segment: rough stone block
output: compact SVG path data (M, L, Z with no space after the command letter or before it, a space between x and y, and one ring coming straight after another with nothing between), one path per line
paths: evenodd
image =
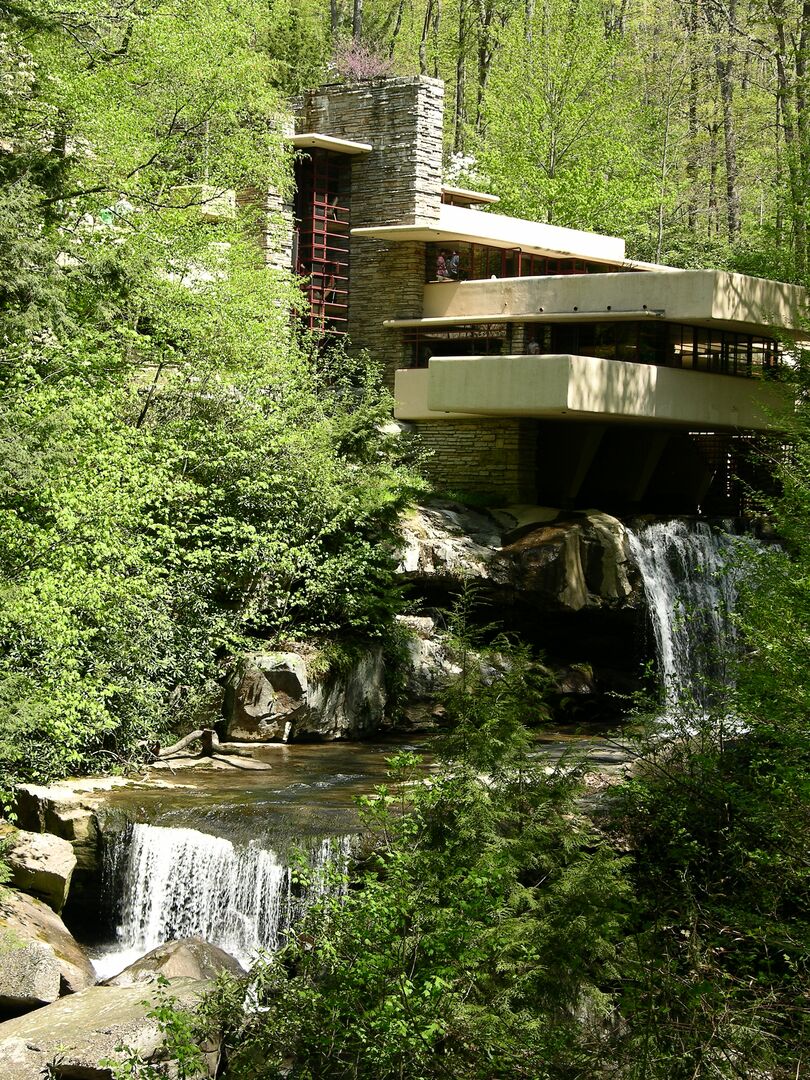
M5 826L4 832L11 842L5 856L12 873L12 881L16 887L43 900L57 912L61 911L66 901L73 872L77 861L71 843L55 835L13 829Z
M44 903L23 893L8 889L0 898L0 933L8 933L13 940L44 944L53 951L59 966L60 984L60 994L72 993L94 984L96 980L94 969L83 949L73 937L59 916Z
M253 654L246 656L231 681L225 697L225 711L228 722L227 737L236 740L263 741L331 740L369 734L379 729L384 720L386 697L382 650L370 647L347 671L321 671L317 651Z
M6 929L0 929L0 1007L18 1009L33 1009L56 1000L60 992L60 971L58 962L52 949L44 943L27 940Z

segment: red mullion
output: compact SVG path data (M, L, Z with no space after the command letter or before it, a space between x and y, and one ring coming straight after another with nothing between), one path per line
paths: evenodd
M349 208L330 203L330 198L337 187L337 170L328 155L313 155L312 182L309 210L301 231L307 248L307 263L310 269L310 328L323 334L345 335L345 330L338 330L331 324L347 322L347 315L337 315L335 311L347 312L348 288L328 288L327 281L343 284L348 282L348 248Z

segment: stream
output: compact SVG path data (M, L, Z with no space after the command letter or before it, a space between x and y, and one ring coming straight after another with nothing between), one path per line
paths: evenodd
M429 735L360 743L257 745L253 756L271 767L268 771L166 771L154 784L116 789L105 796L103 835L104 893L108 904L89 949L100 978L110 977L162 942L195 935L223 948L247 967L261 950L277 949L290 925L325 891L338 888L354 847L361 842L362 823L354 800L386 780L389 756L404 748L419 755L425 776L433 766ZM724 567L736 538L707 524L672 521L640 527L630 538L631 551L640 570L655 640L656 660L664 696L663 724L688 701L705 711L725 676L725 662L736 644L730 613L734 608L737 581ZM554 761L573 743L586 743L592 763L600 770L620 768L625 756L620 745L589 733L550 732L538 738L536 753ZM294 868L306 867L303 883Z

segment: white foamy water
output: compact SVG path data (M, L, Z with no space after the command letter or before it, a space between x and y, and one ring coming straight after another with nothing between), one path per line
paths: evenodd
M740 539L705 523L674 520L646 526L637 533L628 532L631 550L640 569L656 641L658 667L664 690L666 715L673 716L683 707L696 704L701 711L707 710L718 688L728 684L728 662L737 654L737 640L732 618L738 594L739 572L730 558L734 545Z
M292 869L272 850L254 842L238 847L229 840L190 829L135 824L112 843L107 868L110 888L121 900L115 945L100 952L93 962L100 979L109 977L167 940L195 936L217 945L248 967L261 949L277 949L287 928L309 905L334 887L330 868L346 869L352 838L325 838L309 854L309 881L296 886Z

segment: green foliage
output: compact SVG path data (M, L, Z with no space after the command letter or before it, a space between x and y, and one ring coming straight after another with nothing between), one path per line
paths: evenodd
M612 976L614 944L625 917L626 892L621 880L621 864L574 805L580 774L574 766L550 772L527 756L520 718L533 694L533 676L522 653L510 656L510 671L487 700L486 755L472 732L481 720L480 683L465 674L452 706L457 735L430 780L424 780L418 757L406 752L391 760L391 781L361 801L365 826L363 871L348 892L326 899L273 960L258 963L249 980L251 1008L238 1022L234 990L219 1005L233 1027L228 1037L228 1075L235 1077L563 1077L599 1059L602 1050L598 1029L610 1003L603 989ZM484 759L490 772L478 773Z
M737 1076L740 1058L751 1069L795 1071L809 1034L804 996L808 978L807 943L810 938L810 879L806 856L810 830L806 801L810 786L810 754L806 738L758 724L732 735L722 722L705 721L695 731L669 743L656 738L645 748L636 776L614 797L614 826L634 851L633 885L639 902L638 921L622 947L621 1012L629 1018L623 1051L634 1065L626 1067L628 1076Z
M226 653L244 646L248 637L384 636L399 602L391 560L395 518L412 484L405 446L383 429L391 411L373 363L326 350L299 335L288 314L301 300L293 281L266 268L256 241L256 209L248 203L216 223L202 220L201 209L227 189L285 188L288 165L278 133L274 67L265 47L278 31L279 10L202 0L124 10L100 0L89 8L52 10L45 2L15 9L0 43L11 74L0 86L0 519L0 763L4 793L19 779L48 779L62 772L126 765L141 745L190 722L208 703Z
M635 118L625 86L624 52L622 39L606 35L600 19L601 6L585 2L576 5L558 4L544 5L542 32L528 42L522 21L514 19L502 33L501 50L488 85L486 123L479 141L478 164L502 199L503 211L551 223L625 235L637 229L639 216L649 209L644 204L645 192L653 192L648 164L633 152ZM606 141L612 146L609 160L605 156Z
M744 570L737 619L746 650L735 671L734 689L725 691L712 716L685 710L683 730L664 740L655 730L643 746L634 779L613 796L613 827L635 856L631 881L638 900L637 919L621 950L621 1010L629 1022L619 1055L630 1077L735 1077L757 1073L782 1078L799 1076L810 1034L806 996L810 934L810 743L806 727L808 675L807 625L810 614L807 531L810 496L806 418L798 414L791 453L774 445L770 465L782 481L782 497L761 501L785 545L764 547L740 546L737 556ZM801 367L791 395L801 400L806 383Z

